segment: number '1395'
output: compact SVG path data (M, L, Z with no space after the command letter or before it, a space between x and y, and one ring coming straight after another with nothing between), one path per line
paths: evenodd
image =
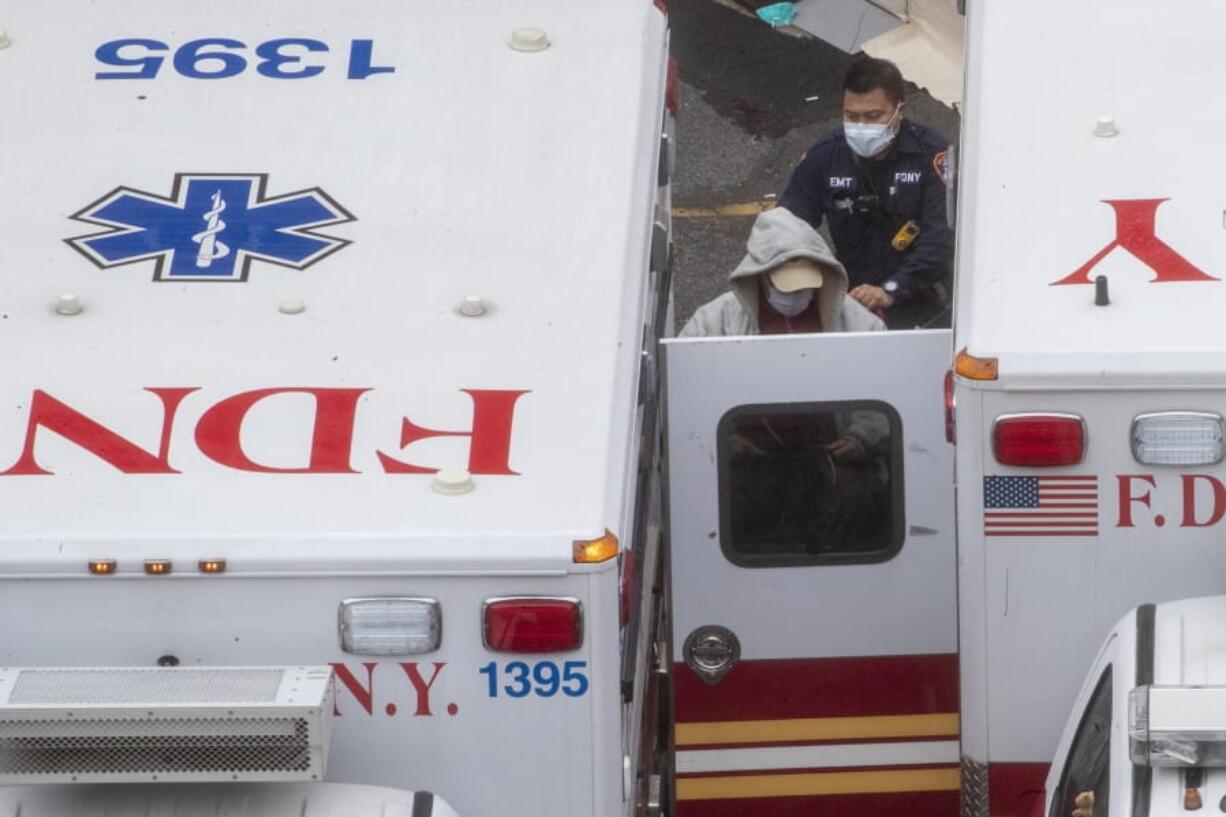
M541 661L531 664L521 661L510 662L500 666L498 662L491 662L477 670L488 679L488 696L495 699L501 695L513 698L523 698L533 694L539 697L553 697L560 692L567 697L581 697L588 691L589 681L586 672L587 661L565 661L561 666L553 661Z

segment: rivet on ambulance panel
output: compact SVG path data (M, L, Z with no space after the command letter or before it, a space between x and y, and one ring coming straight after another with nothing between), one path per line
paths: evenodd
M278 308L282 314L291 315L297 315L303 313L306 308L305 304L300 300L296 299L289 299L282 302Z
M467 295L460 304L459 310L460 314L467 317L476 317L484 315L486 311L486 306L480 297L475 295Z
M1112 116L1108 115L1102 115L1097 118L1094 130L1094 135L1101 138L1111 138L1117 136L1119 132L1118 128Z
M453 495L462 494L472 491L475 486L470 473L462 469L442 469L436 473L432 486L437 493Z
M84 308L77 295L70 293L64 293L59 296L54 307L56 314L63 316L74 316L80 314Z
M12 41L7 34L7 31L0 29L0 49L7 48L12 45Z
M540 28L532 27L517 27L512 32L509 46L514 50L522 52L539 52L549 48L550 44L546 32Z

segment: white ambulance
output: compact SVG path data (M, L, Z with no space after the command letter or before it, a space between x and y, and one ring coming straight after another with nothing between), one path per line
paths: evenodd
M632 815L658 810L667 758L666 611L662 593L655 345L667 313L671 153L666 14L649 0L533 0L510 4L224 0L202 3L54 0L5 6L0 52L4 197L0 205L0 406L0 814Z
M1226 592L1225 346L1220 314L1226 301L1226 207L1212 171L1212 153L1223 119L1213 100L1226 72L1226 8L1191 2L970 3L968 77L960 168L956 331L666 341L676 720L677 808L681 817L863 815L1110 817L1226 808L1223 766L1223 600L1181 600ZM830 462L820 445L861 411L889 425L889 441L860 464ZM739 437L772 434L768 455L744 453ZM944 419L939 395L950 359Z
M1174 796L1176 774L1147 766L1218 764L1213 752L1159 751L1157 736L1211 727L1221 693L1171 688L1223 684L1220 646L1226 642L1220 603L1162 604L1173 600L1226 592L1224 420L1226 408L1226 350L1219 317L1226 300L1226 207L1206 159L1223 119L1209 103L1226 71L1219 35L1226 27L1226 7L1193 2L1042 3L971 3L968 15L968 84L960 188L959 296L955 318L959 593L963 778L968 814L1012 815L1046 807L1049 817L1070 817L1078 794L1096 790L1095 816L1183 812L1183 798ZM1129 760L1129 730L1143 734L1147 700L1152 741ZM1207 776L1206 808L1220 808L1221 773ZM1088 785L1087 763L1104 773ZM1060 736L1081 684L1076 710Z

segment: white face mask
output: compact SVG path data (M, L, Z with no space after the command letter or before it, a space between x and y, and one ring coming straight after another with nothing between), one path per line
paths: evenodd
M805 311L809 306L813 298L814 290L808 288L790 292L781 292L768 282L766 289L767 302L773 310L786 317L794 317Z
M893 141L895 135L894 124L903 106L899 105L887 123L883 124L858 123L844 122L844 133L847 142L852 151L862 158L870 158L878 155L885 151Z

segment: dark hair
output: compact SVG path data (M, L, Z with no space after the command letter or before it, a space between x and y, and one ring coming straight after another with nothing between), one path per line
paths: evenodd
M905 97L905 87L903 77L897 66L890 61L868 57L864 57L853 63L846 74L843 83L843 91L859 94L866 94L878 89L883 90L893 103L902 102Z

